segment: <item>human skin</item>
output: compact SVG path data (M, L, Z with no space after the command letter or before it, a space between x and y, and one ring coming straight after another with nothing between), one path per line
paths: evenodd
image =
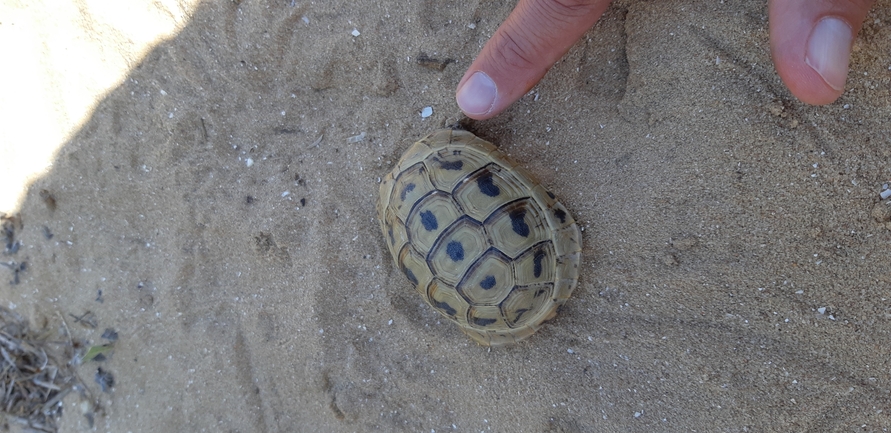
M516 7L484 47L457 85L456 99L461 110L469 117L481 120L496 116L531 89L583 34L597 22L609 5L610 0L520 0ZM771 55L778 74L795 97L808 104L821 105L832 103L844 92L852 43L875 0L770 0L768 4Z

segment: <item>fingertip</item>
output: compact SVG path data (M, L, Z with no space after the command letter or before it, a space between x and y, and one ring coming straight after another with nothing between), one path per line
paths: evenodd
M480 120L491 118L505 110L538 82L552 65L597 21L609 4L609 0L520 0L515 9L486 44L463 77L456 91L456 101L460 109L469 117Z
M841 88L837 88L828 84L825 78L818 73L806 60L791 62L786 59L775 57L774 61L778 74L793 96L804 103L817 106L830 104L836 101L844 92L844 84L847 70L841 80Z
M839 18L830 16L822 19L814 26L808 39L805 57L805 63L818 73L828 86L839 92L843 92L847 76L852 44L854 36L850 25Z
M775 0L770 2L770 33L772 57L778 74L794 96L803 102L813 105L824 105L834 102L843 94L848 72L853 41L872 3L868 0L841 2L829 0Z
M469 77L460 84L456 94L456 101L460 109L469 117L480 120L493 116L498 113L493 113L493 109L498 96L498 89L496 84L489 75L482 71L473 71Z

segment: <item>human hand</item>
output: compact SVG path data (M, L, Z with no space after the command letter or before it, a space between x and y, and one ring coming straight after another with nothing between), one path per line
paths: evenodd
M520 0L517 6L488 42L460 81L456 95L459 107L469 117L480 120L494 117L520 98L540 80L551 66L598 20L609 5L610 0ZM852 43L875 0L770 0L768 9L771 53L777 72L795 97L808 104L821 105L833 102L843 93Z

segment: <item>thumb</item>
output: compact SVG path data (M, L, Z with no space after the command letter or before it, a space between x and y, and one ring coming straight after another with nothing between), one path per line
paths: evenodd
M836 100L844 91L852 44L874 0L771 0L769 4L769 21L771 52L778 74L793 94L803 102L816 105L828 104Z
M485 119L497 115L522 96L540 80L551 66L598 20L608 6L610 0L520 0L517 6L488 42L460 81L456 95L457 104L467 116L476 119Z

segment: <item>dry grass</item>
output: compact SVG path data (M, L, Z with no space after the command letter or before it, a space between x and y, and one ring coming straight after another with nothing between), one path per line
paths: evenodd
M8 423L15 423L34 430L53 432L57 431L57 422L62 413L62 399L72 391L77 391L84 396L88 391L81 383L74 369L77 359L75 346L67 333L67 326L62 322L65 327L65 334L50 331L49 328L36 332L30 329L27 321L18 314L0 306L0 409L6 416Z

